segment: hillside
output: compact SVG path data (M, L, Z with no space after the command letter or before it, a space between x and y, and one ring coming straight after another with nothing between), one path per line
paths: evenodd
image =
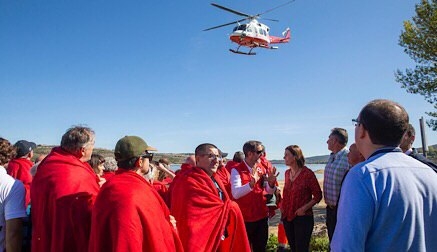
M154 160L158 160L161 158L165 157L169 159L171 163L179 164L184 162L185 158L190 155L194 153L155 153ZM329 159L329 155L321 155L319 156L305 157L306 163L313 164L320 164L327 163L328 159ZM44 145L38 145L35 151L35 156L42 154L48 154L54 146ZM94 148L94 152L102 155L105 157L114 157L113 150L106 149L102 148ZM436 162L437 160L437 144L435 145L430 145L429 147L428 158ZM284 164L284 160L270 160L274 164ZM422 148L415 149L420 153L422 153Z
M187 156L192 154L194 153L155 153L153 160L158 160L161 158L165 157L169 159L171 163L175 163L179 164L184 162ZM48 154L54 146L46 145L38 145L34 152L36 157L42 154ZM106 149L102 148L94 148L94 149L93 153L97 153L105 157L114 157L113 150Z

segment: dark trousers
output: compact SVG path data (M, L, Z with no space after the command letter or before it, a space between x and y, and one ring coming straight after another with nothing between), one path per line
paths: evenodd
M305 252L309 251L309 247L312 233L314 225L314 218L311 214L311 216L297 216L291 221L283 220L284 229L292 252Z
M249 243L251 247L253 252L265 252L268 238L268 218L265 218L258 221L252 222L245 222L245 225L247 234L249 241Z
M329 240L331 242L335 229L336 224L337 220L337 207L335 206L336 207L327 206L326 211L326 223Z

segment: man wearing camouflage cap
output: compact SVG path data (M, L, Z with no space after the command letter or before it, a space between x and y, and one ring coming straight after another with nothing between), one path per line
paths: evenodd
M125 136L117 142L114 153L118 166L117 174L104 184L96 200L92 215L91 233L89 251L183 251L182 246L174 225L174 218L170 216L169 210L159 195L143 176L151 171L149 166L154 154L149 152L157 150L150 146L142 139L136 136Z

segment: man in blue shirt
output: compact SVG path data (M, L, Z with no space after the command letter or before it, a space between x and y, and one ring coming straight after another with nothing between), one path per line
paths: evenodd
M433 163L432 161L428 159L424 156L420 154L415 152L412 147L412 145L415 139L415 131L414 127L410 124L404 135L402 139L399 147L401 148L404 153L418 160L427 165L431 168L436 172L437 172L437 164Z
M407 129L409 118L407 113L401 105L388 100L374 100L367 104L361 111L355 122L355 141L359 150L367 160L351 168L343 183L338 212L338 220L331 245L332 251L437 251L437 239L435 239L435 230L437 230L437 213L432 211L437 211L437 174L426 165L404 154L398 146L404 133Z

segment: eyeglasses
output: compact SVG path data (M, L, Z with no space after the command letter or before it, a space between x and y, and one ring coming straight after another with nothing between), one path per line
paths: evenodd
M352 119L353 126L357 127L358 126L361 124L364 124L362 122L357 119Z
M260 150L256 151L253 151L259 155L263 154L264 150Z
M153 153L149 153L147 152L140 157L149 159L150 163L152 161L153 157Z
M200 156L208 156L209 159L217 159L219 161L223 158L219 155L217 155L210 153L208 154L200 154Z

